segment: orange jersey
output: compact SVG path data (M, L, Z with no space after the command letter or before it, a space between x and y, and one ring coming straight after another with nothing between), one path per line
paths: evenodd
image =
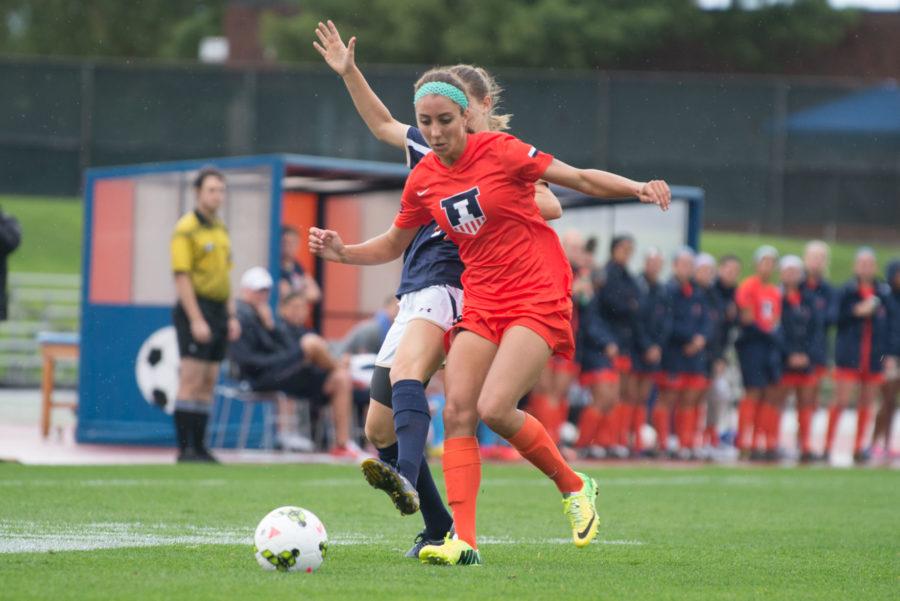
M397 227L405 229L415 228L435 220L440 230L434 235L448 235L458 246L465 270L462 276L466 308L487 310L496 315L514 316L538 304L545 315L556 312L571 314L572 271L555 232L541 217L534 199L534 183L544 172L554 158L510 135L497 132L483 132L468 136L465 150L451 167L446 167L433 152L422 159L408 177L403 193L401 209L394 222Z
M782 295L781 290L775 285L771 283L763 283L757 276L753 275L745 279L738 287L735 294L735 300L738 307L742 310L750 307L753 312L754 323L762 332L771 333L779 326L781 317Z

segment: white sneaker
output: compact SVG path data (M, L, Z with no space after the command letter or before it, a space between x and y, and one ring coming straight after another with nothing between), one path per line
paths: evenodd
M297 433L282 433L277 435L276 440L276 445L285 450L299 452L314 452L315 446L312 440Z

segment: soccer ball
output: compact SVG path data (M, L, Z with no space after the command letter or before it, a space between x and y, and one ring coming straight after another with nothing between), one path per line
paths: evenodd
M325 556L328 544L326 532L322 523L316 515L305 509L293 506L285 506L274 510L264 517L257 527L254 536L254 550L257 561L263 569L272 571L312 573L320 566Z
M166 326L152 333L141 346L137 354L135 362L135 375L139 390L144 398L148 403L169 414L173 413L176 393L178 388L178 376L180 361L176 332L174 326Z

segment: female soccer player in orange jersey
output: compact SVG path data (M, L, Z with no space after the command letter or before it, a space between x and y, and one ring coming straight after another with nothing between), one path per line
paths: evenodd
M406 557L417 557L422 546L441 542L451 526L451 519L436 488L424 455L430 417L424 386L445 360L444 335L461 314L463 299L460 278L464 268L456 245L441 235L434 220L420 228L404 253L404 264L399 288L400 310L377 356L365 426L366 434L377 450L378 457L362 461L363 474L371 485L386 492L404 515L421 510L425 527ZM431 151L418 128L396 120L370 87L355 63L355 37L344 44L334 23L329 20L327 24L319 23L315 46L330 67L342 77L357 109L372 133L380 140L406 150L408 165L412 168ZM501 90L483 69L466 65L457 65L449 68L463 83L469 106L468 131L506 130L510 117L495 112ZM546 185L535 186L534 200L544 219L557 219L562 212L559 202Z
M444 476L458 538L421 549L420 558L433 563L468 565L481 563L475 533L475 509L480 481L480 457L475 432L479 417L553 481L562 494L576 546L586 546L597 534L596 481L570 469L544 428L534 418L516 408L517 402L532 386L552 353L571 357L574 345L570 324L572 274L555 232L542 220L534 201L534 182L541 179L599 197L632 197L668 208L671 192L664 181L641 183L603 171L575 169L509 135L495 132L467 133L468 103L461 81L448 71L426 73L417 83L414 101L418 125L433 152L418 163L405 184L401 209L392 227L385 233L362 244L345 246L336 232L311 227L309 248L324 259L357 264L383 263L399 256L415 235L417 228L433 219L457 245L466 269L461 280L465 291L463 317L449 333L455 336L447 359L446 382Z

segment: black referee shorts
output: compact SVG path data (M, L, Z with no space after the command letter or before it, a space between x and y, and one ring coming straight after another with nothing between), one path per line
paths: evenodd
M226 303L213 301L198 297L197 301L202 315L211 329L211 340L206 343L200 343L193 338L188 317L180 303L176 304L173 310L173 322L176 330L180 356L208 362L220 362L225 358L228 344L228 312Z

